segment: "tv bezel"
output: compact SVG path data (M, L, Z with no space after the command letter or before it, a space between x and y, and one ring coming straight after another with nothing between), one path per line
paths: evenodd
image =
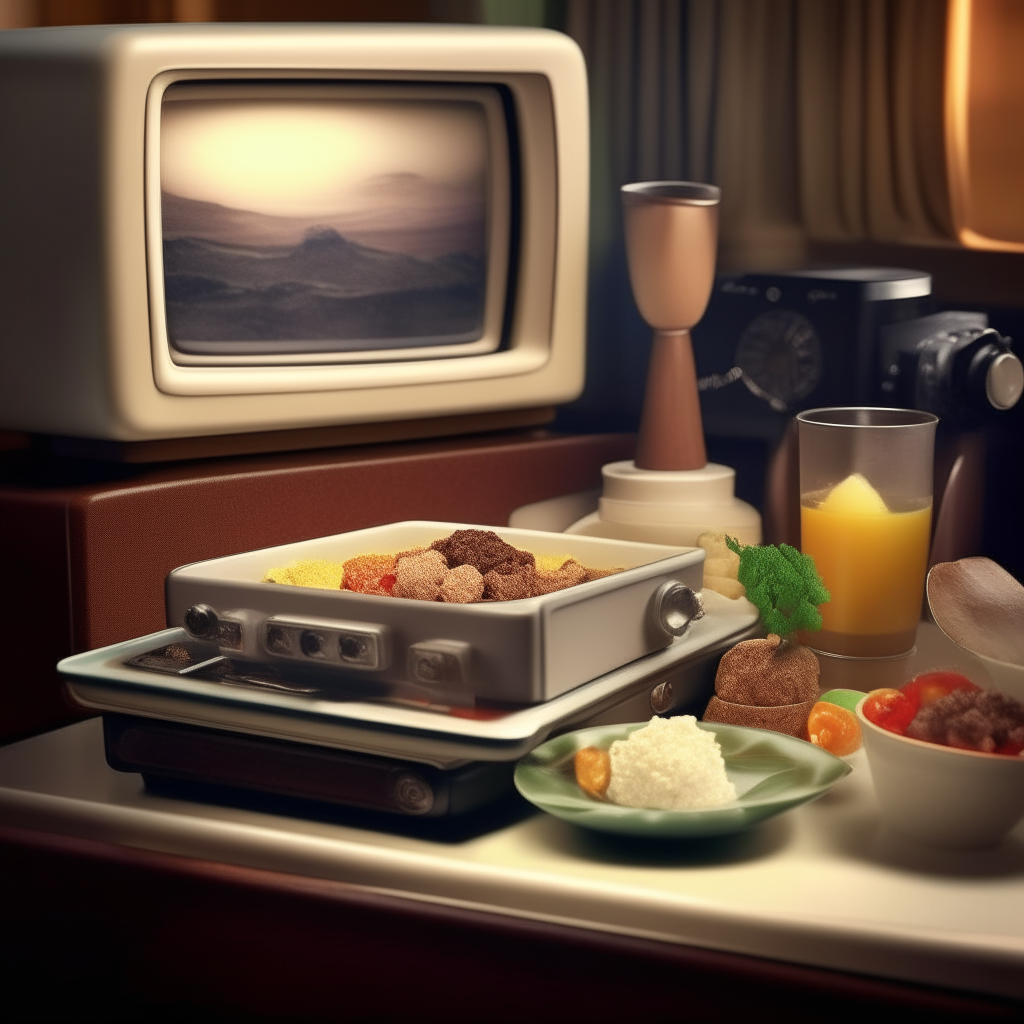
M154 296L164 285L149 274L149 316L154 379L160 392L178 396L246 395L334 391L350 393L397 386L430 385L518 376L539 371L550 358L550 339L516 327L516 322L550 320L552 296L530 286L529 277L553 275L557 243L557 206L562 197L531 194L530 182L545 179L559 183L554 101L547 78L533 73L504 70L485 72L404 69L393 66L386 68L387 80L397 83L502 87L509 92L513 131L518 139L519 165L516 172L525 189L519 196L520 222L515 233L520 243L519 262L530 259L532 275L515 274L519 292L508 299L516 306L505 315L505 344L485 353L457 353L444 357L365 361L309 360L255 364L248 360L185 362L174 356L162 325L154 316ZM186 80L264 81L277 76L267 67L240 69L191 66L169 69L154 75L147 89L146 148L146 221L151 224L159 205L159 185L154 192L150 168L159 166L149 147L159 148L159 109L163 93L170 84ZM364 83L380 81L382 69L371 67L360 69L286 69L280 79ZM151 260L153 232L147 233L147 255Z

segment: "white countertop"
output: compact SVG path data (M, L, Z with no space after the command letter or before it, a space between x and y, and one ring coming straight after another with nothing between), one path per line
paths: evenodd
M995 850L966 853L932 851L886 833L880 824L868 767L861 752L848 759L855 770L822 798L733 837L655 845L636 840L598 835L540 813L482 835L458 841L437 841L346 826L168 799L146 793L140 776L115 772L104 761L101 723L94 719L0 749L0 823L163 852L340 881L399 896L647 938L1024 999L1024 823Z

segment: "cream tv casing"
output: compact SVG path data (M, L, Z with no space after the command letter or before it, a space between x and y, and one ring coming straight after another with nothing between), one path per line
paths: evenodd
M544 30L457 26L203 25L19 29L0 34L0 132L7 154L0 164L0 309L0 341L6 369L0 380L0 428L124 441L314 427L537 407L572 400L583 387L589 148L585 67L579 49L566 36ZM392 83L425 88L500 86L511 99L518 156L510 168L519 181L518 248L491 252L515 262L503 345L462 355L446 351L354 363L310 353L309 358L176 360L163 328L159 185L159 116L163 91L177 82L229 83Z

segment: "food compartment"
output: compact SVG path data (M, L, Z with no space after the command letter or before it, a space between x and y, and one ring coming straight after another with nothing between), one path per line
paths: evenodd
M437 696L519 703L543 701L670 644L698 611L704 551L580 536L420 521L393 524L210 560L176 569L167 577L167 622L210 644L211 654L313 670ZM458 604L262 582L269 571L310 558L339 562L370 553L394 553L428 545L459 530L489 529L507 543L538 556L569 556L593 570L618 569L614 574L531 598Z

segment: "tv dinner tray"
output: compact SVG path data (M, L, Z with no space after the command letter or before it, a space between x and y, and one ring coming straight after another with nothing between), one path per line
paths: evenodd
M735 643L758 633L758 611L745 600L731 601L709 592L706 614L670 645L544 702L481 716L466 707L421 706L335 691L325 676L323 689L314 689L308 675L291 691L286 685L233 684L204 676L206 669L168 673L139 666L153 651L188 639L184 629L172 629L66 658L57 665L74 700L97 711L139 716L296 742L418 761L447 769L472 761L513 761L554 733L586 724L642 720L652 715L651 691L665 682L661 713L694 704L710 696L717 658Z
M485 528L453 523L408 521L223 557L174 569L166 580L167 622L172 626L184 624L191 609L200 609L210 627L211 652L257 662L346 672L383 687L403 686L521 704L543 702L664 647L686 628L687 613L679 608L702 589L703 550L504 528ZM623 568L613 575L542 596L510 601L449 604L260 582L269 570L303 559L347 560L359 554L396 552L430 544L460 529L489 529L514 546L541 555L569 555L590 568Z

